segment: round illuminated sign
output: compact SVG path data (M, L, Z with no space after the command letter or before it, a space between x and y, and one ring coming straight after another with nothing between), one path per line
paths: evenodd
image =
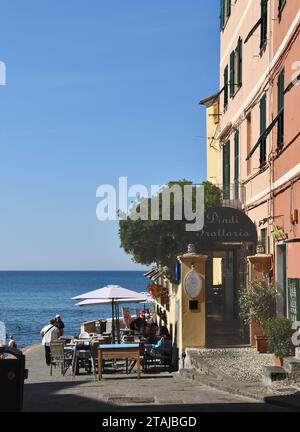
M184 282L184 286L187 296L192 299L196 299L199 295L202 289L202 281L200 276L196 270L192 269L192 270L188 272L185 278Z

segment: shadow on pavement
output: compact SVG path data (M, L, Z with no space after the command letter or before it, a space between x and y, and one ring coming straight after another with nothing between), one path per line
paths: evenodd
M265 399L267 403L270 403L274 405L281 406L285 406L293 409L299 412L300 410L300 392L298 392L288 395L272 396L268 397Z
M128 396L128 404L125 397L120 397L123 403L117 405L118 397L115 393L112 397L115 401L114 403L102 399L101 388L94 385L89 381L74 381L71 382L31 383L25 384L24 403L23 411L28 412L133 412L238 412L261 412L292 411L287 409L262 403L254 402L204 404L206 403L188 404L177 403L157 404L152 403L155 398L141 397L132 397ZM94 397L91 397L91 387L95 390ZM91 384L91 386L82 386L82 384ZM75 388L80 385L80 389ZM150 399L151 403L146 402ZM76 390L79 393L75 394Z

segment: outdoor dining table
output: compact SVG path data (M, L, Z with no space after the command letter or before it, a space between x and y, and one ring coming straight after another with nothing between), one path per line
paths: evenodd
M108 359L112 360L113 359L119 359L132 360L136 361L137 367L137 376L140 380L140 343L135 343L133 344L116 344L98 345L98 376L99 382L102 378L102 374L103 360Z

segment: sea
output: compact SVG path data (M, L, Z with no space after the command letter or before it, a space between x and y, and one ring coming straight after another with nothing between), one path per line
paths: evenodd
M115 284L139 292L147 292L147 281L143 271L16 271L0 271L0 322L5 322L6 333L13 336L19 348L41 342L40 331L56 314L60 315L65 325L65 335L71 335L78 334L80 330L80 323L84 321L107 318L111 316L111 307L107 305L88 307L79 307L75 305L78 301L72 300L74 296L111 284ZM132 307L132 314L136 313L137 305L126 305Z

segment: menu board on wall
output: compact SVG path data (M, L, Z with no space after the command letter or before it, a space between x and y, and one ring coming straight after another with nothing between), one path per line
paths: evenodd
M290 278L288 280L288 295L289 315L290 319L294 322L295 321L300 321L300 279Z

